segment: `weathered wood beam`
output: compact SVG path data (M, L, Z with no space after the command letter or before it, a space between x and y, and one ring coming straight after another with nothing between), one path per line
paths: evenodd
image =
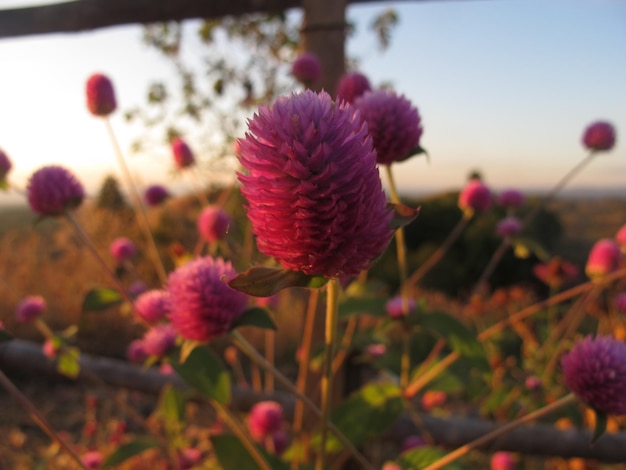
M591 446L591 430L572 429L563 431L546 424L537 424L518 428L482 449L489 452L503 450L532 455L595 459L603 462L626 463L626 433L605 434ZM153 369L146 370L123 361L84 354L80 358L81 372L79 380L92 381L94 375L108 385L142 391L157 395L167 382L182 388L187 387L181 379L175 375L166 376ZM498 424L487 421L467 418L439 418L421 412L420 419L426 430L437 444L450 448L461 446L493 430ZM40 376L45 375L58 376L54 363L43 355L40 344L19 340L12 341L0 344L0 368L4 371L16 371L22 374L29 373ZM285 392L276 392L271 395L258 395L249 389L233 388L233 407L247 411L258 401L268 399L276 400L284 406L288 418L292 416L294 405L293 397ZM402 416L382 438L398 442L410 435L419 433L409 416Z

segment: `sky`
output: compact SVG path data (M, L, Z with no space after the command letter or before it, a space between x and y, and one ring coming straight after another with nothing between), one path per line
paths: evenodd
M546 190L587 155L580 142L584 128L594 120L609 120L617 129L617 144L613 152L597 156L568 188L605 188L626 197L626 60L626 3L621 0L486 0L436 1L389 2L349 6L348 19L357 25L357 33L347 42L347 53L360 60L360 69L376 85L389 82L418 108L424 129L421 143L430 153L430 161L420 157L394 166L394 174L402 192L433 193L461 188L471 170L480 170L486 182L496 190L510 188ZM141 130L124 122L121 111L143 104L148 83L156 79L173 80L172 66L141 42L141 26L121 26L82 33L42 35L0 40L0 146L15 163L10 180L22 187L35 169L50 163L69 167L93 194L106 174L120 172L104 124L86 111L84 92L86 79L94 72L106 73L114 82L119 109L112 117L112 124L125 153ZM132 170L144 184L171 182L172 161L168 148L157 149L127 158ZM393 33L390 48L382 53L367 26L376 14L391 6L398 12L400 21ZM0 8L41 3L34 0L4 0Z

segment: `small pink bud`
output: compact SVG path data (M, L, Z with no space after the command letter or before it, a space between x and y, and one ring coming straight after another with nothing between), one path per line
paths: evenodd
M447 398L446 392L438 390L428 390L423 394L421 402L422 408L426 411L433 409L442 405L446 402Z
M492 456L491 463L491 470L513 470L517 467L515 461L510 453L506 452L497 452Z
M126 353L127 358L130 362L139 364L144 362L147 358L148 354L146 351L142 340L133 340L128 346Z
M366 76L357 72L350 72L343 75L340 79L337 86L337 102L345 101L351 103L368 91L372 89L370 82Z
M615 271L619 266L621 254L619 247L616 242L610 239L601 239L593 246L589 254L586 266L586 273L589 278L598 278Z
M109 251L112 257L118 262L122 262L129 259L133 257L137 254L137 250L135 244L129 239L125 237L119 237L112 241L109 247Z
M104 460L103 456L100 452L96 451L89 451L81 456L81 461L85 467L86 467L90 470L96 470L100 468Z
M469 211L474 211L480 213L486 212L490 209L492 201L492 196L488 187L478 178L472 178L459 195L458 205L464 212Z
M197 220L197 227L200 234L206 242L211 243L223 239L227 233L231 223L231 218L223 209L217 206L208 206L202 210Z
M366 353L373 358L379 358L383 356L385 354L386 350L386 345L382 343L376 343L374 344L370 344L366 346Z
M194 448L184 448L180 453L178 459L178 465L181 470L187 470L192 468L202 460L202 453L198 449Z
M518 218L514 217L508 217L499 221L496 228L496 232L499 236L504 238L513 236L517 234L521 231L523 227L522 222Z
M91 113L97 116L107 116L115 111L117 106L112 82L108 77L99 73L97 73L90 76L87 81L86 88L87 107Z
M279 296L280 295L276 294L268 297L255 297L254 300L257 306L263 308L269 308L274 310L278 309L279 303Z
M260 440L281 430L283 422L283 410L281 405L274 401L263 401L254 405L250 412L248 419L248 423L251 434L256 439Z
M403 468L399 465L395 463L392 462L388 462L383 465L382 470L403 470Z
M183 169L187 168L191 166L195 163L195 159L193 153L187 143L181 138L178 137L173 139L171 143L171 147L175 163L178 169Z
M19 303L15 313L16 320L20 323L28 323L41 315L46 310L47 306L45 299L40 296L27 296Z
M44 355L50 359L54 359L57 355L59 350L60 349L56 346L54 341L50 339L46 339L43 344L42 347L42 351Z
M513 208L515 209L520 207L524 204L525 200L525 196L521 191L514 189L508 189L499 194L497 201L500 206L507 208Z
M316 55L309 53L303 53L292 63L292 73L294 77L304 85L309 87L319 79L321 74L321 65L319 60Z
M142 294L143 293L149 290L149 286L147 284L140 280L133 282L128 288L128 293L131 298L135 298Z
M386 311L389 317L393 319L398 319L415 310L416 306L416 302L414 299L410 298L406 300L408 309L408 312L405 312L403 307L404 303L402 296L397 296L392 298L386 302Z
M530 376L526 378L525 382L525 386L528 390L532 391L536 391L541 389L542 387L542 383L541 379L536 376Z
M148 206L155 206L159 205L166 199L170 196L166 188L161 185L150 185L146 190L144 194L145 200Z
M612 149L616 140L616 134L615 129L611 123L604 121L598 121L589 125L585 130L582 139L583 144L588 150L595 151L608 151Z

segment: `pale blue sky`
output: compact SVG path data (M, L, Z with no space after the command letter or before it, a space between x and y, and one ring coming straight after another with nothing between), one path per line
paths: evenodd
M422 158L399 165L394 171L402 188L414 191L435 191L459 188L470 170L478 168L493 187L547 188L586 155L579 142L584 127L595 119L611 120L618 129L618 144L612 153L600 156L570 186L622 186L626 197L626 146L622 143L626 125L626 2L619 0L469 0L463 1L395 2L349 7L349 18L358 25L358 34L348 42L348 52L361 59L361 69L376 84L389 81L418 106L425 129L422 142L432 155L430 165ZM113 78L121 110L141 104L149 81L173 76L169 66L158 54L142 45L140 26L124 26L85 33L49 35L0 40L0 145L15 162L14 181L22 185L36 167L55 162L71 168L88 186L95 187L104 174L118 170L103 124L88 114L84 102L84 86L87 76L99 70ZM391 5L400 14L400 25L394 32L390 49L380 54L374 36L365 31L374 14ZM145 182L168 182L170 152L165 148L149 154L132 158L131 165ZM112 122L125 148L139 131L128 126L117 112Z

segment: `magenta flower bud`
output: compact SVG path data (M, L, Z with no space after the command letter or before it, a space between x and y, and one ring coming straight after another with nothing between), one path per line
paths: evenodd
M50 359L54 359L57 355L60 349L56 346L54 341L50 339L46 339L43 344L42 347L42 351L44 355Z
M197 220L197 227L200 234L205 241L209 243L221 240L227 234L231 221L230 216L221 208L217 206L208 206L202 210Z
M601 239L593 246L589 254L586 266L586 273L588 277L592 279L601 277L618 269L620 262L621 254L619 246L612 239Z
M370 344L366 346L365 350L366 354L372 357L373 358L378 358L383 357L386 351L386 345L382 343L373 343L375 344Z
M131 298L135 298L139 296L141 294L149 290L149 286L147 284L140 280L134 282L129 286L127 291L129 295Z
M125 237L119 237L112 241L109 247L109 251L112 257L119 263L134 257L137 253L137 249L134 243L129 239Z
M615 144L616 138L616 132L614 127L611 123L604 121L598 121L589 125L585 130L582 139L583 144L589 151L608 151L612 149Z
M246 208L260 252L275 258L284 268L316 276L334 277L357 275L384 251L393 233L390 223L393 216L386 204L386 199L375 163L376 156L367 128L358 111L346 104L335 105L326 92L318 94L308 90L302 93L280 98L272 106L262 106L249 122L249 131L241 141L240 161L247 173L238 175L247 204Z
M393 319L397 319L402 318L405 314L403 307L404 302L402 296L397 296L388 300L385 305L388 316ZM415 310L416 306L416 301L411 298L407 299L408 307L408 314Z
M421 400L421 404L422 408L426 411L432 410L434 408L441 406L446 402L447 398L447 393L443 391L439 390L427 390L423 395Z
M511 453L507 452L497 452L492 455L491 461L491 470L515 470L516 466L516 463Z
M514 236L518 234L523 228L523 224L518 218L514 217L508 217L503 219L498 222L496 228L496 232L499 236L504 238Z
M171 324L160 324L148 329L143 338L143 344L145 352L149 355L161 357L168 353L176 345L177 333Z
M134 306L139 317L149 323L155 323L166 317L170 310L170 300L168 292L161 290L150 290L139 295L135 301Z
M96 470L100 468L104 460L103 455L98 451L89 451L81 456L81 461L84 466L90 470Z
M497 199L498 204L503 207L509 209L516 209L520 207L524 204L525 200L525 196L522 192L515 189L509 189L500 193Z
M159 205L166 199L170 196L166 188L161 185L150 185L145 191L144 195L146 203L150 206L155 206Z
M27 323L39 317L48 308L45 299L40 296L27 296L19 303L15 312L15 317L18 323Z
M491 208L492 198L491 192L487 186L478 178L475 178L470 180L461 192L459 196L458 205L464 212L471 211L481 213L485 213Z
M357 72L350 72L343 75L338 82L336 91L338 103L342 102L353 103L356 99L372 89L370 82L366 76Z
M183 338L199 341L208 341L228 331L233 321L241 315L248 303L248 297L228 286L227 282L237 274L230 263L220 258L205 257L191 261L177 269L169 275L167 289L170 295L170 303L171 307L169 318L172 324Z
M65 210L77 208L82 202L85 196L84 190L82 185L71 172L60 166L51 165L43 167L33 173L28 182L27 191L27 196L29 204L32 210L37 213L46 216L58 216L63 214Z
M87 106L90 112L97 116L107 116L115 111L117 105L113 85L110 79L106 76L97 72L89 77L86 84L86 96Z
M181 450L178 459L178 467L182 470L189 470L197 464L202 460L202 453L198 449L194 448L186 448Z
M128 346L126 352L126 357L129 361L133 363L140 364L144 362L147 358L148 354L145 349L143 341L144 340L138 339L132 341Z
M319 60L316 55L309 53L303 53L293 62L291 71L294 77L300 82L306 86L310 86L320 78L321 74L321 65Z
M569 389L590 406L595 409L611 415L626 415L626 351L626 344L609 336L599 336L595 338L589 336L575 343L570 352L563 356L561 363L564 379Z
M417 435L410 435L403 440L400 450L401 453L414 449L426 446L427 444L425 440L421 437Z
M273 447L273 451L275 455L281 456L289 446L289 439L287 434L284 431L280 430L278 432L274 433L271 437Z
M173 139L171 143L171 147L176 167L179 169L183 169L187 168L191 166L195 163L195 159L193 153L187 143L181 138L178 137Z
M383 465L382 470L403 470L403 467L395 463L391 462L387 462Z
M626 253L626 224L620 228L616 234L615 239L620 246L622 251L622 252Z
M276 294L268 297L255 297L254 300L256 305L261 308L267 308L275 310L279 309L278 308L280 299L279 295Z
M541 380L539 377L535 376L528 376L525 381L525 388L531 391L536 391L541 389L543 385Z
M281 405L274 401L261 401L253 406L248 417L248 426L251 434L255 439L260 440L266 437L274 434L281 430L283 423L283 410Z
M411 151L418 147L423 130L420 117L416 108L403 96L398 96L394 92L385 90L367 92L352 102L360 110L362 118L367 122L369 132L372 137L374 147L377 153L377 163L387 165L405 160L411 156Z
M4 151L0 149L0 182L5 181L7 176L9 172L12 168L12 163Z
M615 298L615 305L618 311L623 314L626 314L626 292L625 292L618 294Z

